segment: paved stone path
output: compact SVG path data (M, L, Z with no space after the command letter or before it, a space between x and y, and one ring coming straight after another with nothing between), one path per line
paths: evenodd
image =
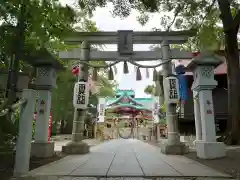
M228 175L221 173L199 163L182 156L165 155L160 153L160 149L138 140L114 140L95 146L91 148L91 153L84 155L76 155L68 156L62 159L29 172L28 176L39 177L34 179L61 180L95 180L97 176L102 180L122 180L124 176L126 180L135 180L151 179L157 177L162 177L156 179L163 180L176 180L183 179L187 180L194 179L203 180L218 179L230 179ZM130 177L145 177L143 178L128 178Z

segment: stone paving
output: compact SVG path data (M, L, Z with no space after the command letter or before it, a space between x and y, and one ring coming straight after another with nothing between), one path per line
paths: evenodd
M33 180L31 179L42 180L94 180L98 179L103 180L143 180L147 179L166 180L190 180L197 179L195 180L227 179L231 178L227 175L212 169L199 163L182 156L172 155L165 155L160 153L160 149L138 140L124 140L114 140L92 147L90 153L85 155L76 155L68 156L60 160L41 167L29 172L27 175L32 177L25 177L26 180Z
M59 139L55 138L54 140L55 146L54 150L57 152L61 151L62 150L62 146L63 146L70 142L70 140L64 140L64 136L63 138L60 139L59 137ZM99 144L103 142L100 141L95 139L86 139L82 141L86 142L89 146L94 146Z
M182 177L155 177L149 178L131 177L111 177L107 178L93 177L72 177L68 176L66 177L48 176L42 176L40 177L31 177L23 178L11 179L14 180L233 180L235 179L224 178L220 178L202 177L186 177L188 178Z

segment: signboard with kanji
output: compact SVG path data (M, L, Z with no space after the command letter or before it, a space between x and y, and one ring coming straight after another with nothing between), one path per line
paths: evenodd
M133 53L133 31L123 30L119 31L118 32L118 50L119 54L124 56L125 55L132 55Z
M177 104L179 101L180 100L179 85L178 79L176 77L172 76L173 77L168 77L163 80L164 92L165 102L168 104Z
M98 121L100 122L104 122L105 116L105 102L106 102L105 98L99 98L98 111Z
M89 84L85 82L77 82L74 87L74 91L73 104L75 108L82 109L86 109L88 104L89 98Z
M159 115L158 117L159 113L159 98L157 97L153 97L154 100L152 104L152 116L154 123L158 123L159 121Z

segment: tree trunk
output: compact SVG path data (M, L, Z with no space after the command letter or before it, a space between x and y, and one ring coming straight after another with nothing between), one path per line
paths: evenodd
M217 0L221 14L220 15L221 20L222 18L224 32L225 36L225 47L227 64L228 86L228 113L229 117L227 127L227 135L224 140L225 143L229 145L232 144L240 144L240 111L240 84L237 79L240 78L239 54L238 50L237 35L239 28L240 11L237 12L236 16L233 17L231 10L230 3L232 2L225 0Z
M237 29L232 29L226 32L225 31L226 54L227 64L228 86L228 115L229 117L227 127L227 135L224 140L226 144L230 145L239 144L240 144L240 85L239 81L238 81L240 77L239 60L239 56L237 38L238 26Z

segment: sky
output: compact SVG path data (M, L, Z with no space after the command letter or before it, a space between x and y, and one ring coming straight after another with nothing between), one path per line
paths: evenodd
M159 14L153 14L149 21L145 26L141 26L137 21L138 12L132 11L131 15L125 19L121 19L117 17L114 18L110 12L111 8L111 5L109 5L105 8L97 8L92 19L92 20L96 22L96 26L102 31L113 31L122 30L145 31L151 31L155 27L159 27L160 21ZM136 97L146 97L150 96L146 94L145 95L144 90L147 85L153 84L152 77L152 69L149 70L150 74L149 78L146 77L146 70L142 68L141 71L142 77L142 81L136 81L136 74L133 66L129 64L129 74L123 74L123 63L119 63L117 66L117 74L115 75L115 79L119 85L119 89L131 89L135 90ZM134 45L134 50L143 51L149 50L149 45ZM106 45L105 51L117 51L117 45ZM73 0L60 0L63 2L70 5L75 1ZM151 61L152 65L157 63L157 61ZM150 62L141 62L141 64L146 64Z

